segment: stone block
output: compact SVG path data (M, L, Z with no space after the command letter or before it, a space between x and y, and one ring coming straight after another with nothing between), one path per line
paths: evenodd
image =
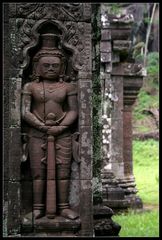
M131 29L111 29L111 36L112 40L128 40L130 37L130 33Z
M101 62L104 63L111 62L111 52L107 53L101 52Z
M100 52L108 53L111 52L111 42L109 41L101 41L100 46Z
M105 29L101 29L101 41L111 40L111 30Z

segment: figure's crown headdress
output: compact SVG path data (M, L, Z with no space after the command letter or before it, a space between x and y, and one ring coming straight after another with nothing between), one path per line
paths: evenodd
M58 49L58 47L59 37L56 35L52 33L45 33L47 34L43 34L39 37L41 37L41 48L36 54L33 59L34 62L38 62L38 61L41 57L48 56L55 56L61 58L65 57L64 56L61 50Z

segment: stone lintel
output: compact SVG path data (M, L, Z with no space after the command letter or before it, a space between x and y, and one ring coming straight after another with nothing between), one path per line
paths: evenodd
M140 64L135 63L131 63L127 62L128 63L119 63L113 64L112 75L123 75L123 76L142 77L144 76L144 69L142 65Z
M120 52L125 51L123 52L128 52L131 46L131 41L127 40L114 40L113 43L113 51L117 51Z

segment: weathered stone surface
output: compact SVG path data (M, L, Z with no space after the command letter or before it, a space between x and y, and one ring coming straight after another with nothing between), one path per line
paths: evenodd
M25 216L23 215L30 213L28 212L32 212L33 195L32 192L33 184L31 180L22 180L21 183L21 216Z
M3 157L3 172L4 180L8 180L9 178L9 151L5 150L8 149L9 149L9 143L8 138L9 140L10 136L9 128L4 128L3 131L4 131L3 138L3 150L4 148Z
M70 20L78 22L79 21L83 21L90 22L91 16L91 5L87 3L82 3L84 4L78 3L64 3L60 5L61 4L55 3L26 3L24 4L20 3L16 3L16 14L13 10L11 15L15 17L15 16L23 18L30 18L40 20L38 19L47 18L52 18L60 21L66 21ZM12 8L13 9L13 5Z
M16 14L16 3L8 3L10 4L5 4L3 5L8 5L9 11L8 9L9 13L9 17L14 17Z
M127 77L125 76L123 80L124 90L124 104L126 108L126 105L131 107L134 104L140 89L142 86L143 82L143 78L141 77Z
M101 41L100 46L100 52L108 53L111 52L111 47L112 49L111 45L111 42L109 41Z
M11 181L16 181L20 180L20 168L21 150L21 141L20 132L20 128L10 128L9 148L9 166L8 179L13 180ZM6 150L7 152L7 149Z
M92 179L92 142L91 127L87 126L81 126L80 129L80 179L86 180L87 179Z
M104 63L111 62L111 53L109 53L101 52L101 62Z
M112 96L111 99L112 97L113 106L111 114L112 119L122 119L123 115L122 113L123 109L123 78L121 77L117 77L113 76L112 79L112 83L113 87L111 88L113 88L111 92ZM112 121L113 123L113 120Z
M79 207L81 202L80 201L80 180L76 180L72 179L70 182L70 186L69 199L70 207L71 205L73 209L74 208L78 213L79 211Z
M21 205L20 196L20 182L16 182L8 181L8 217L7 221L8 229L8 234L16 234L20 233L20 203Z
M88 80L83 81L83 79L81 80L79 80L78 89L78 96L80 105L79 110L79 125L82 126L89 126L91 125L92 117L92 85L91 81L86 81Z
M21 78L11 78L10 80L9 78L10 86L10 118L10 126L13 127L20 127L21 117L21 85Z
M112 63L116 63L120 62L120 57L118 53L113 52L112 55Z
M126 176L132 174L133 172L133 162L128 162L124 161L124 173ZM124 156L125 158L130 160L132 156L132 152L130 151L126 153L125 151Z
M103 40L107 41L105 40L111 40L112 33L111 30L105 29L101 29L101 41L105 41Z
M82 225L81 236L87 236L92 237L93 235L93 207L91 203L92 203L92 181L90 180L81 180L81 186L80 199L81 203L85 203L80 205L80 214Z
M113 212L109 207L100 205L102 206L94 206L94 226L95 236L118 236L118 234L121 228L121 226L114 222L113 221L111 218L114 213Z
M114 40L113 43L113 50L116 51L120 51L118 52L123 51L124 51L128 52L131 46L131 41L125 40Z
M118 64L114 64L113 66L112 75L118 75L131 76L133 77L131 78L138 79L137 75L138 77L139 75L139 80L141 77L141 80L143 79L142 76L146 75L145 74L145 70L142 66L141 64L133 63L134 64L130 63L120 63ZM134 84L137 84L138 84L138 80L137 79L137 83L135 81Z
M63 236L64 235L60 233L66 232L75 233L79 231L81 226L81 223L79 218L75 220L64 219L66 218L59 216L57 217L49 220L47 217L44 217L36 220L32 223L32 219L28 218L25 222L22 223L22 233L28 232L29 228L31 231L30 226L31 228L31 223L33 224L33 232L38 233L50 233L54 235L55 233L59 233Z

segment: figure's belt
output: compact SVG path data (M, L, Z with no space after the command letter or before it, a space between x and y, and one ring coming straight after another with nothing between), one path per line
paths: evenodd
M63 114L59 119L55 121L58 126L65 117L66 115L66 112L63 113ZM35 111L34 114L40 121L44 123L44 121ZM46 116L45 121L47 117L48 116Z

